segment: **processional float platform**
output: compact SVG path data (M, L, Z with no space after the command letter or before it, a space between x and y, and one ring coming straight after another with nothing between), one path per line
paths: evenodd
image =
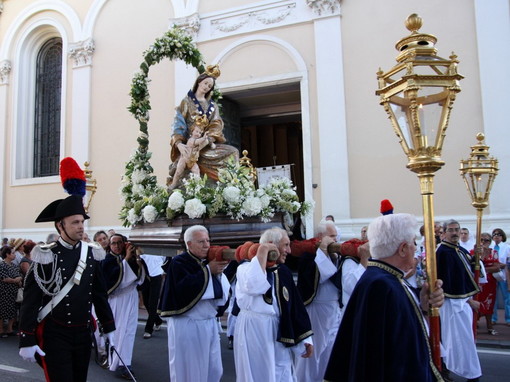
M156 255L172 256L185 248L183 236L186 229L193 225L204 225L209 231L210 235L211 245L223 245L234 248L248 241L258 242L261 234L264 230L277 226L284 229L283 213L277 213L267 222L262 221L260 217L248 217L238 220L226 215L218 215L211 218L193 219L181 216L175 218L171 220L161 219L157 220L153 223L144 223L135 225L131 230L129 236L129 241L142 248L144 253Z

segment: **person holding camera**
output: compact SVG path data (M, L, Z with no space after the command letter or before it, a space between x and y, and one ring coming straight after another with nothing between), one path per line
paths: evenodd
M102 264L108 292L108 300L114 315L116 325L124 330L115 332L114 342L117 351L110 361L110 370L115 371L118 376L127 379L131 379L130 374L134 375L131 369L131 363L134 344L138 320L138 295L137 286L142 284L145 278L146 271L141 258L135 246L128 242L126 237L120 234L113 234L110 238L110 250Z

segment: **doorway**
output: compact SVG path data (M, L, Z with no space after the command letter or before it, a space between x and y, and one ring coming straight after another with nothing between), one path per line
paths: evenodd
M222 114L225 124L225 133L228 143L238 148L241 154L243 150L248 150L248 156L255 167L267 167L277 165L290 164L293 183L300 200L304 199L303 151L302 134L300 86L298 82L284 84L224 93L222 103Z

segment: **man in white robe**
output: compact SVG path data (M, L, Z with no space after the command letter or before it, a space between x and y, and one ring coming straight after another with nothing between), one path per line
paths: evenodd
M472 328L473 320L473 310L478 309L479 303L472 298L479 292L479 288L474 279L472 268L472 259L465 249L459 245L460 231L460 224L454 220L448 220L443 224L444 238L436 252L437 272L437 277L443 280L443 286L445 301L440 310L441 324L441 340L445 351L443 355L447 370L465 378L471 382L478 382L482 374Z
M160 303L160 317L168 317L167 324L170 380L180 382L219 382L223 372L221 355L219 331L219 323L216 317L218 307L225 305L228 297L229 283L223 272L227 262L213 260L208 262L207 257L210 246L208 230L198 224L187 229L184 234L187 251L173 258L167 266L167 275Z
M237 382L286 382L296 381L294 357L310 357L313 351L313 345L310 337L312 333L309 319L290 272L283 264L290 249L290 241L286 232L278 227L264 232L260 240L261 244L256 255L251 261L240 264L237 271L236 299L240 310L235 328L234 354ZM268 262L267 257L270 250L279 251L278 265L266 269ZM288 312L292 312L290 318Z
M317 382L322 382L333 346L340 324L342 315L355 286L365 270L369 252L365 251L364 265L360 264L360 260L349 256L341 258L336 254L329 254L327 249L330 244L336 242L337 230L333 222L325 221L318 225L316 237L319 241L319 246L315 254L304 254L301 260L298 278L298 287L302 295L311 322L314 335L314 352L310 358L304 358L298 357L296 361L296 373L298 381ZM341 288L334 284L334 276L340 276Z
M120 330L115 331L114 342L116 350L120 356L122 363L115 351L110 361L110 370L115 371L118 376L131 380L129 371L133 374L131 366L134 344L138 320L138 295L137 286L143 283L145 276L145 271L135 247L127 243L127 239L123 235L115 234L110 239L110 251L107 255L102 265L108 289L108 300L116 322Z

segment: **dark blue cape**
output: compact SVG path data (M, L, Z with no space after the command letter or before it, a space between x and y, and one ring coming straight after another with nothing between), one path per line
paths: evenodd
M209 273L207 267L207 260L203 261L187 252L185 252L171 259L166 268L167 274L161 297L158 311L162 317L172 316L182 314L192 309L201 298L206 291L209 280Z
M367 269L356 286L346 308L334 345L324 378L326 381L377 382L401 382L405 381L426 382L442 380L438 371L433 364L427 335L420 308L414 299L412 293L403 284L403 272L383 262L371 260Z
M123 256L114 254L110 252L108 252L104 260L101 261L101 265L106 283L107 287L108 295L109 295L118 287L122 280L123 276L123 269L122 264ZM137 265L135 257L132 257L128 263L130 267L139 279L141 276L141 268ZM147 269L146 274L148 275Z
M316 254L305 252L300 258L298 273L297 287L305 306L309 305L314 299L317 293L320 279L320 273L316 264L315 261ZM360 260L357 258L349 256L339 256L339 263L337 272L329 280L336 286L339 291L339 304L342 309L343 307L343 302L341 301L342 293L342 271L345 260L350 259L359 264Z
M445 297L452 298L465 298L473 295L479 292L479 288L474 280L472 259L468 252L462 247L443 241L436 251L437 278L443 280L443 288Z
M297 288L299 292L305 306L309 305L315 297L317 292L320 278L319 270L315 261L316 254L308 252L304 252L300 258L298 272Z
M280 312L280 316L277 340L287 346L293 346L313 334L309 317L304 305L295 285L291 271L285 265L280 264L274 272L274 283L277 300Z

